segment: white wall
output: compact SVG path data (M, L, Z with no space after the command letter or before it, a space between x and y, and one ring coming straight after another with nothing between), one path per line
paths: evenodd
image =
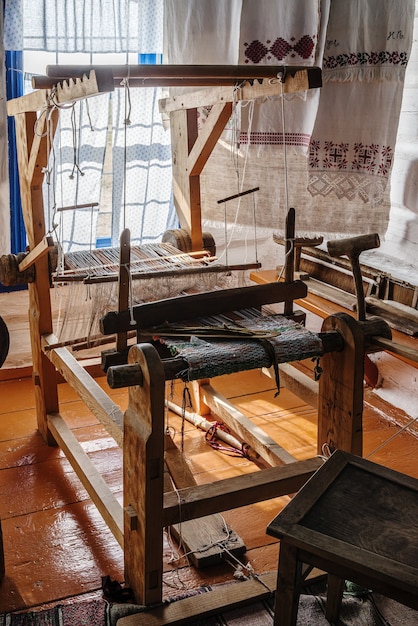
M409 62L407 67L401 115L399 125L394 164L391 181L391 205L389 225L383 242L380 251L390 257L386 260L382 258L382 263L387 262L390 273L418 286L418 0L416 4L413 45Z
M10 224L9 201L8 170L8 154L7 131L6 95L5 78L5 67L3 38L1 35L0 46L0 255L10 253ZM3 33L3 11L0 11L0 33Z

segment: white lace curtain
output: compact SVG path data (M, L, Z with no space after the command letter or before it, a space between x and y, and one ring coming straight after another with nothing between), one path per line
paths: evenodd
M129 52L147 54L162 52L163 0L6 0L5 41L6 49L45 51L64 53L84 52L89 53L108 53Z
M44 187L44 196L47 230L55 233L65 252L94 247L99 234L103 239L103 227L98 231L99 214L106 208L109 201L107 180L111 180L111 224L107 226L105 239L110 238L111 246L117 246L122 228L130 227L132 244L160 239L165 229L173 226L175 212L172 204L170 134L163 128L158 108L161 89L130 89L129 84L124 88L116 88L114 92L76 103L73 108L62 108ZM8 49L55 52L58 64L62 53L89 53L93 62L96 54L124 53L124 63L128 62L128 53L139 55L162 54L163 0L6 0L6 20L5 39ZM111 168L106 164L110 176L104 177L104 166L109 143L109 131L111 131ZM75 206L82 208L61 212L56 209ZM66 55L65 63L71 63Z

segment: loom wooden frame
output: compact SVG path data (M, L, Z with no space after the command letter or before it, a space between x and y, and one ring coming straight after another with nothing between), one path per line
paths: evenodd
M128 584L132 584L139 602L150 605L161 600L162 563L159 554L153 556L154 546L147 542L149 532L157 533L158 542L164 525L179 521L178 498L174 493L163 495L160 471L163 446L160 417L164 394L160 360L147 345L131 348L129 360L140 362L146 384L130 391L130 405L125 417L117 406L69 352L65 347L54 347L58 340L53 336L48 261L44 246L45 228L42 193L43 169L47 163L46 116L37 117L37 112L48 105L48 95L41 91L8 103L9 114L15 117L22 205L29 246L36 271L35 281L29 284L29 318L38 429L48 444L60 446L111 530L124 550ZM325 329L337 330L344 338L344 350L323 356L323 374L319 388L319 412L318 449L325 443L361 455L362 447L361 423L363 402L363 362L365 350L364 334L354 320L346 316L333 316L324 322ZM61 374L124 450L124 461L136 477L125 485L133 502L147 501L143 514L138 507L121 506L96 470L59 413L57 371ZM255 473L245 477L182 490L182 519L196 517L212 512L223 510L230 505L224 494L234 494L235 504L240 506L297 490L318 468L320 461L314 458ZM196 136L192 152L184 152L182 161L193 165L191 178L177 171L180 187L190 199L196 198L196 181L209 149L213 147L230 110L230 105L223 103L214 107L216 114L205 132L206 142ZM98 93L97 81L92 77L69 82L61 92L61 102L81 98ZM189 204L190 216L184 207L179 216L192 230L192 240L201 247L198 204L193 210ZM229 410L206 380L201 386L203 401L223 415ZM266 590L259 587L250 592L243 586L233 602L251 601L251 593L259 597ZM208 599L198 599L189 603L188 616L200 614ZM219 611L226 605L231 606L231 599L222 598L212 595L212 612ZM186 109L174 112L181 128L187 126L189 116ZM151 481L157 482L157 511L148 496ZM145 420L147 427L140 438L128 425ZM135 491L139 475L143 476L145 486L141 494ZM140 461L132 452L140 446L147 452ZM172 623L169 610L166 617L158 617L158 624ZM57 122L57 111L52 111L51 119L55 130ZM119 624L138 623L125 618ZM149 473L149 461L157 451ZM32 132L36 121L38 125L37 133Z

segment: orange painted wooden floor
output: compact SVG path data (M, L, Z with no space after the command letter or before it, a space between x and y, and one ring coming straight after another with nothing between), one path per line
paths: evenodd
M0 382L0 517L2 521L6 570L6 576L0 587L0 613L36 606L82 594L89 596L101 595L101 576L106 575L123 582L123 558L122 551L105 525L60 449L46 446L37 431L34 396L31 378ZM257 371L217 378L215 387L298 459L312 457L316 451L316 412L284 388L276 399L272 381ZM61 384L59 388L61 412L118 498L122 501L121 451L67 384ZM226 520L245 541L247 548L246 558L250 560L256 572L273 571L277 566L278 544L264 533L266 526L287 501L288 496L225 513ZM251 462L216 452L209 448L202 432L186 424L185 454L198 483L257 470ZM176 595L201 584L232 580L233 568L227 564L198 570L183 563L170 563L172 548L166 536L164 540L165 563L164 592L166 597ZM418 478L417 439L412 433L404 432L372 456L373 460ZM391 415L389 420L385 415L386 406L372 407L366 396L364 423L364 456L368 455L400 429ZM123 410L127 400L126 390L109 392ZM170 416L170 425L179 433L181 425L179 417ZM108 389L103 377L99 384Z

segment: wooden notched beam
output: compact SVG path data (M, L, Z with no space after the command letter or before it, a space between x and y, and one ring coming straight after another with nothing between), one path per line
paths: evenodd
M88 73L84 73L75 77L68 77L60 81L56 80L48 89L40 89L29 94L8 101L7 106L8 116L31 112L35 112L58 105L61 105L73 102L103 93L113 91L114 87L113 78L105 68L99 69L95 68Z

